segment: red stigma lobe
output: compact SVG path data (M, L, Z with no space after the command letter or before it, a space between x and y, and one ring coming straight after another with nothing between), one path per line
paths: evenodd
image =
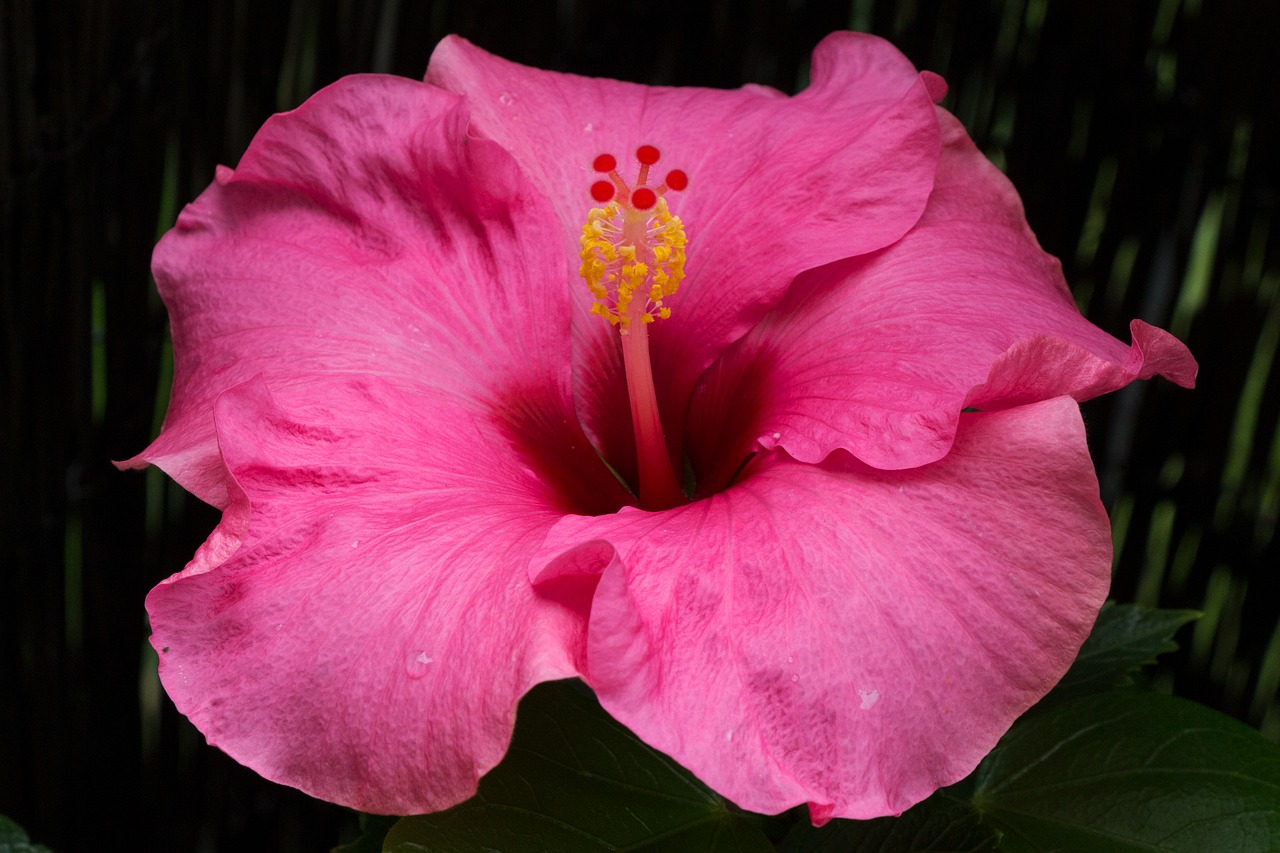
M647 210L652 208L657 202L657 195L653 190L647 187L638 187L631 193L631 203L634 208L638 210Z
M611 182L607 181L597 181L591 185L590 193L593 199L598 202L603 203L607 202L613 198L615 194L615 188Z

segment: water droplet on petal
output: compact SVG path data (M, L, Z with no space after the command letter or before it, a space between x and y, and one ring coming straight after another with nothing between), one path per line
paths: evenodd
M591 122L587 122L583 127L583 132L590 133L594 131L594 124Z
M351 543L351 548L357 548L359 545L359 540L353 540Z
M880 697L879 691L875 690L858 690L861 701L860 710L870 710L878 701Z
M434 661L424 650L413 650L408 653L406 665L406 671L410 678L418 679L426 675L429 667Z
M510 92L503 92L498 96L498 101L505 106L508 106L515 102L515 98Z
M798 682L799 678L798 674L792 674L791 677L791 681L794 682Z

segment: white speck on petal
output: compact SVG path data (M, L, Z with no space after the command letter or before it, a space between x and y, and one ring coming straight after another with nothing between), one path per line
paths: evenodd
M406 671L410 678L418 679L422 677L426 674L428 666L433 663L433 659L424 650L414 650L409 653L406 665Z
M861 701L861 710L871 710L878 701L880 697L879 691L875 690L864 691L863 689L858 691Z

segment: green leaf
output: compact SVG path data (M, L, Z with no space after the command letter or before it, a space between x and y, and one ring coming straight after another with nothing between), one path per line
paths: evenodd
M781 844L781 853L913 853L917 851L1006 851L1012 853L1107 851L1114 853L1271 853L1280 849L1280 748L1246 725L1198 704L1158 693L1116 690L1061 702L1021 718L967 781L939 792L899 817L864 821L833 820L820 830L797 825Z
M975 772L973 804L986 823L1003 833L1000 850L1015 853L1045 853L1049 851L1166 851L1248 853L1280 850L1280 748L1246 725L1195 703L1162 694L1115 690L1069 701L1021 719Z
M480 781L478 796L443 813L404 818L391 829L383 850L394 853L494 850L569 853L580 851L697 851L701 853L763 853L774 849L750 816L738 811L664 755L647 746L603 711L589 693L575 682L556 682L535 687L521 703L512 744L505 759Z
M946 791L941 791L899 816L864 821L836 820L816 829L805 821L798 823L779 848L779 853L979 853L998 849L999 834L993 827L982 825L978 814L969 802L955 797Z
M347 844L340 845L332 849L331 853L382 853L384 840L389 830L399 819L399 817L368 814L360 814L359 819L360 837Z
M1133 684L1132 674L1143 666L1154 662L1160 654L1176 650L1173 634L1183 625L1199 617L1199 612L1186 610L1154 610L1135 605L1117 605L1109 600L1104 604L1093 630L1082 646L1075 662L1048 699L1054 701L1100 692Z
M51 853L48 847L30 842L27 834L19 824L0 814L0 853Z

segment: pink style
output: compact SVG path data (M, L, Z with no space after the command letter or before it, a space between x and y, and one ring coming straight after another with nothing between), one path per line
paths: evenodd
M840 32L816 48L809 89L793 97L756 85L733 91L649 87L522 68L452 37L435 49L425 83L383 76L347 77L263 126L235 170L224 168L155 249L154 273L170 313L177 362L172 401L160 437L126 466L158 465L224 516L190 563L146 599L166 691L209 741L265 777L364 811L408 815L464 801L507 749L519 698L539 681L581 677L617 719L744 809L770 813L807 803L815 822L896 814L968 773L1015 720L1061 678L1088 633L1108 588L1112 544L1076 402L1159 373L1190 388L1197 366L1182 343L1137 320L1128 346L1092 325L1076 311L1057 263L1037 246L1014 190L937 103L946 87L876 37Z

